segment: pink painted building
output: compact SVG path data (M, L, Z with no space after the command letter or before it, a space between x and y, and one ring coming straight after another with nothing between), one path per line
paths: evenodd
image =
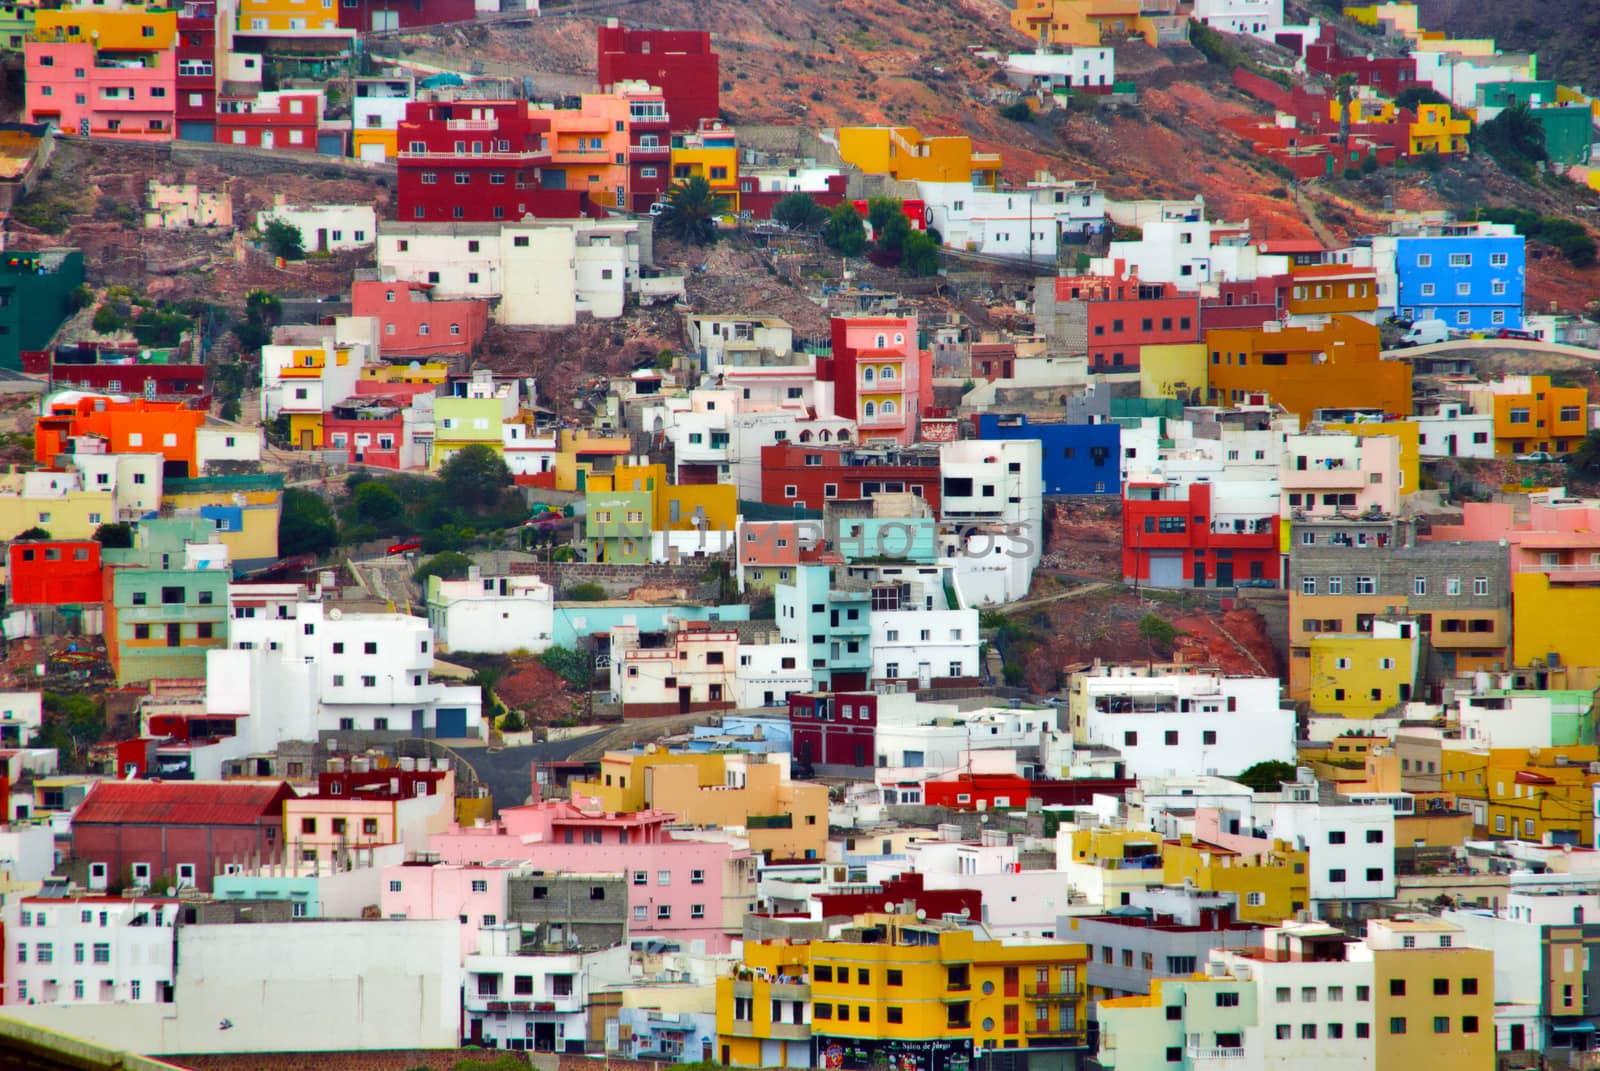
M651 809L623 815L582 809L567 801L552 800L502 810L497 821L472 827L454 826L430 839L431 848L445 864L464 864L512 861L546 870L580 873L619 873L629 875L629 933L685 942L703 941L708 952L727 952L732 939L741 933L742 917L755 901L756 858L745 844L722 839L693 840L676 835L665 827L675 816Z
M1506 542L1509 546L1511 572L1561 572L1582 574L1585 580L1600 579L1600 500L1556 499L1548 492L1529 497L1527 521L1518 523L1512 503L1464 503L1461 525L1434 525L1426 541Z
M371 280L355 282L352 287L352 315L359 317L372 317L378 320L380 354L388 361L437 356L470 356L484 337L488 318L487 301L471 299L445 300L434 298L431 284L404 281L388 282Z
M831 322L832 356L818 360L817 380L833 384L835 414L856 421L861 442L893 443L906 446L918 440L919 418L932 401L932 354L919 348L916 317L838 317Z
M25 46L26 90L25 118L30 123L51 123L65 133L135 141L170 141L174 138L177 66L174 50L128 55L99 54L92 43L27 42Z
M463 959L479 949L479 930L504 924L507 917L507 876L516 869L516 865L472 863L458 864L410 861L385 867L382 876L380 908L383 919L458 919L460 923L461 953Z

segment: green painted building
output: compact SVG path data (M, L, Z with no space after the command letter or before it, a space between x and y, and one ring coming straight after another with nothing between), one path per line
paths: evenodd
M585 496L585 558L591 562L646 564L652 560L653 538L652 520L653 492L649 490L629 491L591 491Z
M120 684L172 678L205 679L207 650L228 645L228 587L231 575L225 546L212 540L217 536L214 522L203 517L155 519L138 523L133 548L103 552L110 576L105 629L109 656Z
M0 4L0 51L22 53L25 43L34 28L37 4L24 4L10 0Z
M0 256L0 368L20 370L22 351L45 349L71 310L72 295L85 280L82 253L77 249L56 248L29 252L7 252Z
M1492 110L1479 117L1484 122L1502 109L1519 104L1527 106L1544 131L1547 156L1552 163L1568 166L1588 163L1594 138L1592 113L1588 105L1575 103L1569 106L1558 105L1558 86L1552 79L1521 82L1512 81L1488 83L1478 88L1479 107Z

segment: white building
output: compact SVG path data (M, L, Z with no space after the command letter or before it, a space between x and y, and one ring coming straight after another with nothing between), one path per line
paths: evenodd
M260 429L235 425L208 425L196 429L196 462L201 474L207 474L216 462L259 462L261 456L262 436Z
M1108 93L1114 82L1114 49L1107 47L1080 46L1053 52L1012 53L1006 59L1006 78L1018 88L1038 87L1047 91L1103 87Z
M763 638L764 642L741 642L738 646L738 663L736 680L737 706L741 709L784 706L789 695L812 690L813 682L809 668L801 664L801 650L795 645L783 643L775 632L771 637Z
M385 139L379 138L368 140L361 137L362 132L379 131L397 131L407 106L415 97L415 82L412 76L395 71L387 75L354 79L354 94L351 102L353 131L359 159L381 163L389 158Z
M1338 796L1324 798L1309 770L1301 768L1297 781L1285 785L1277 801L1257 800L1258 814L1274 839L1282 839L1309 853L1309 889L1312 900L1388 900L1395 895L1394 809L1388 802L1341 802Z
M0 748L27 748L42 726L42 693L33 691L0 691Z
M977 609L951 606L946 592L948 572L943 566L900 566L852 567L851 575L866 575L873 590L873 607L868 614L872 662L871 679L883 681L915 680L925 688L937 679L973 679L980 675ZM888 594L898 585L898 595Z
M352 251L370 246L376 241L377 214L371 204L353 205L289 205L281 194L275 198L274 207L257 213L256 228L264 233L270 221L286 223L299 230L303 249L308 253Z
M433 633L425 620L397 613L345 613L295 585L231 585L229 647L207 652L207 701L210 712L247 714L242 732L252 752L271 750L283 739L315 739L319 732L362 731L456 738L482 737L481 692L476 686L450 686L431 680Z
M941 520L947 524L969 525L1001 524L1015 540L1027 545L1012 548L1026 568L1029 580L1042 552L1043 538L1042 492L1043 486L1041 446L1039 440L971 440L940 444Z
M1460 402L1436 401L1418 401L1413 419L1418 429L1419 454L1424 457L1455 457L1491 460L1494 455L1494 417L1492 413L1477 414Z
M82 476L84 489L112 492L117 521L137 520L159 510L163 491L165 458L161 453L108 453L105 440L85 435L73 440L75 451L67 457L71 464Z
M428 619L441 649L504 654L519 649L536 653L550 647L553 632L554 604L553 589L537 576L482 577L474 566L465 580L452 581L430 578L428 593Z
M1270 41L1275 33L1283 27L1283 0L1194 0L1192 18L1222 32L1254 36Z
M1091 261L1090 273L1106 275L1135 274L1145 283L1173 283L1180 291L1193 291L1218 280L1249 280L1264 276L1289 273L1289 257L1261 253L1243 226L1205 220L1203 204L1181 202L1148 204L1145 211L1119 212L1108 206L1107 215L1124 222L1117 216L1141 218L1142 236L1136 240L1111 242L1106 256Z
M357 317L338 320L334 327L305 327L279 328L274 342L261 348L261 412L263 421L273 420L281 413L310 415L326 413L332 406L353 394L370 347L350 337L349 331L358 329Z
M104 897L25 897L6 908L6 1004L171 1003L176 958L174 946L179 903L169 899L112 899Z
M1295 711L1280 704L1280 683L1276 678L1223 676L1216 673L1174 673L1151 676L1139 667L1105 667L1103 671L1076 675L1072 683L1071 730L1077 744L1115 748L1121 753L1129 777L1182 777L1209 774L1231 775L1263 761L1295 761Z
M379 230L377 260L381 279L431 283L438 297L500 299L494 315L499 323L523 326L563 326L575 323L580 312L605 320L620 316L629 293L653 295L666 280L645 278L641 270L652 266L649 223L638 220L531 220L518 223L385 223ZM675 280L681 296L682 278Z
M499 1048L564 1053L585 1051L591 994L602 988L624 986L630 982L629 951L624 944L593 952L518 955L522 934L520 924L479 928L479 951L466 957L463 1002L466 1024L464 1042L476 1045L488 1044Z
M1022 189L994 190L974 189L971 183L918 181L917 186L926 207L926 224L938 230L946 246L987 255L1039 261L1054 261L1062 240L1080 240L1103 229L1105 217L1104 196L1092 182L1058 182L1046 176Z
M727 363L742 363L751 366L759 365L762 354L782 359L794 352L794 333L792 327L781 318L764 316L742 316L722 314L686 315L684 323L690 351L699 356L703 370L708 373L719 373ZM730 359L735 353L757 358L739 362Z

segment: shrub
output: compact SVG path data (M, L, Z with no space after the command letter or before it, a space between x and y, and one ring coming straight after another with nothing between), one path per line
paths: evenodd
M566 593L567 601L586 602L597 602L606 598L606 591L599 583L583 583L572 586Z
M1032 110L1025 99L1019 99L998 109L999 114L1002 118L1016 122L1030 122L1034 116Z
M413 573L413 579L425 586L429 577L437 576L445 580L465 579L473 560L464 554L451 550L447 550L433 556Z

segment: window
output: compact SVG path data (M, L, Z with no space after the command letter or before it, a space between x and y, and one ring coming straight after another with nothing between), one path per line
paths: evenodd
M901 969L890 969L886 971L886 983L890 986L899 986L903 985L903 974Z
M890 1006L886 1008L886 1021L889 1023L898 1024L903 1022L903 1008L895 1006Z
M1305 1040L1313 1040L1317 1038L1317 1028L1316 1024L1310 1023L1302 1023L1301 1028L1300 1037Z
M1479 1031L1479 1021L1477 1016L1463 1016L1461 1023L1461 1033L1474 1034Z
M1449 267L1470 267L1472 264L1472 255L1469 253L1453 253L1449 255Z
M1215 994L1215 1005L1218 1007L1238 1007L1240 1003L1240 996L1238 992L1223 992Z
M1331 845L1341 845L1346 843L1346 835L1344 831L1330 831L1328 834L1328 843Z
M1485 596L1489 595L1489 581L1487 577L1475 577L1473 581L1473 596Z
M1292 1036L1292 1027L1288 1024L1277 1024L1275 1027L1275 1038L1278 1040L1290 1040Z
M1450 1021L1448 1016L1436 1016L1433 1020L1433 1032L1436 1034L1448 1034L1450 1031Z
M1355 586L1357 595L1371 595L1375 594L1375 578L1371 576L1357 576Z
M1317 577L1302 577L1302 595L1317 595Z
M1478 979L1474 977L1461 978L1461 993L1464 995L1476 995L1478 992Z
M1404 979L1391 979L1389 985L1390 995L1402 997L1406 995L1406 983Z
M670 920L671 916L671 906L666 904L657 905L657 918L661 920Z

